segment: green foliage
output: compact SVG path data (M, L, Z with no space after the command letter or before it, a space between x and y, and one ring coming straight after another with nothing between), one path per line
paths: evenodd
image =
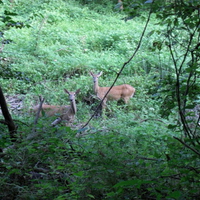
M199 100L199 67L198 24L196 3L187 2L176 7L168 1L156 1L153 5L153 15L139 51L131 62L125 67L116 84L129 84L136 88L136 93L126 106L123 101L108 103L104 116L93 119L87 127L83 127L93 113L99 102L93 93L92 80L88 71L98 72L103 71L103 75L99 81L100 86L110 86L124 63L129 59L137 46L145 23L146 12L151 6L151 1L146 3L138 1L134 3L124 0L124 9L121 13L114 11L115 1L81 1L45 0L29 1L22 0L18 1L3 2L0 11L7 18L1 18L1 28L3 32L2 42L6 40L1 50L0 67L0 83L7 97L12 97L12 94L24 94L23 106L24 110L11 112L17 126L17 142L13 144L10 140L7 127L0 123L0 132L1 160L0 199L54 199L61 200L68 199L72 200L93 199L177 199L199 199L199 128L195 128L193 119L198 123L196 116L197 108L193 116L191 112ZM77 99L77 113L73 128L61 126L49 127L54 118L40 117L37 126L33 124L34 118L29 112L30 107L38 102L38 96L43 96L48 104L63 105L69 104L66 95L63 91L64 88L73 91L81 89ZM184 128L177 115L190 108L188 116L181 118L182 122L189 116L190 120ZM126 18L127 13L131 15L132 21ZM7 22L13 22L14 26L7 26ZM13 102L8 102L11 111ZM24 24L19 29L18 22Z
M131 126L129 121L124 125L126 132L124 132L118 128L116 132L111 126L108 130L89 129L83 137L75 137L76 132L68 128L57 127L52 130L42 123L36 127L37 132L27 133L25 128L21 133L21 139L13 148L6 150L6 157L3 157L1 187L4 188L4 196L11 191L13 197L18 195L18 198L49 199L83 199L88 198L109 199L138 198L145 199L149 197L160 199L165 197L179 199L187 197L186 194L180 191L187 186L189 189L187 195L197 195L199 186L194 183L198 183L198 178L194 179L195 172L190 171L187 167L187 162L196 169L199 160L194 160L195 155L191 154L178 143L174 147L174 141L171 137L167 129L160 129L159 121L155 123L148 122L144 122L139 126L132 126L132 128L126 129ZM189 186L188 181L192 179L193 180ZM11 179L14 184L8 184ZM168 154L169 160L164 156ZM9 185L9 189L4 186ZM29 193L31 189L31 198ZM136 146L141 148L135 148Z

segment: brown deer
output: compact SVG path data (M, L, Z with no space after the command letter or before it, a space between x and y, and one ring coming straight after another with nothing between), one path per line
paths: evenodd
M133 96L135 92L135 88L134 88L130 85L126 84L122 84L124 85L113 86L102 103L102 107L105 108L107 99L108 100L114 100L118 101L119 99L123 99L126 104L127 104L130 98L133 97ZM98 83L98 79L102 74L102 72L98 73L99 74L95 74L91 72L90 71L90 75L93 77L94 87L94 91L96 94L98 98L102 100L107 92L110 88L111 87L99 87Z
M66 89L63 90L69 95L69 99L71 103L70 105L63 106L51 105L43 104L41 109L43 112L44 110L45 115L48 117L59 115L59 117L51 124L54 126L62 121L64 121L69 122L65 124L68 125L68 123L72 123L74 119L75 115L77 111L77 109L75 99L76 95L80 92L80 89L79 89L75 92L70 92ZM35 113L38 111L39 107L39 105L37 105L31 109ZM41 115L41 111L40 112L40 117Z

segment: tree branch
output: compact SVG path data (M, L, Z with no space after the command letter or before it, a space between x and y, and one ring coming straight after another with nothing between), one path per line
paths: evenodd
M3 92L0 86L0 105L2 112L3 115L5 120L4 122L0 121L3 123L7 125L8 127L8 128L10 135L11 140L14 142L16 141L16 136L17 130L16 132L17 127L16 127L10 114L7 106L5 98L3 94Z
M130 63L135 56L138 51L140 47L145 33L149 22L151 17L152 11L152 9L150 9L146 23L142 33L138 44L133 54L128 60L128 61L125 62L120 70L117 75L113 83L101 101L97 107L93 114L90 118L82 128L86 127L89 123L94 117L102 105L103 102L110 91L114 85L124 69L126 65Z
M184 146L188 148L198 155L200 156L200 152L199 152L195 149L190 146L183 141L181 139L174 136L173 138L174 138L184 145Z

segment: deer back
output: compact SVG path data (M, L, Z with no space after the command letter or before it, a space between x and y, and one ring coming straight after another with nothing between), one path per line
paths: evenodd
M111 100L128 99L129 99L133 96L135 92L135 88L134 88L130 85L126 84L122 84L124 85L113 86L109 92L106 98L106 99ZM100 87L98 91L97 90L97 95L100 99L104 99L103 98L109 89L111 87Z
M62 114L67 112L69 110L70 106L62 106L50 105L44 104L43 103L42 108L40 112L40 116L42 116L42 112L44 111L45 115L48 117L59 115L63 115ZM39 105L37 105L33 107L32 112L36 113L38 111L39 107Z
M118 100L122 98L123 99L127 97L128 98L132 97L134 95L135 89L131 86L127 84L122 84L124 85L113 86L108 94L107 99L112 100L112 99L114 100Z

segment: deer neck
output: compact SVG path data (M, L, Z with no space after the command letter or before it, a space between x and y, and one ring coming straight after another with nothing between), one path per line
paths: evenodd
M94 83L94 92L97 94L99 90L98 80L97 82L97 79Z
M73 114L75 115L77 111L77 109L76 104L74 99L72 102L71 100L71 109Z

